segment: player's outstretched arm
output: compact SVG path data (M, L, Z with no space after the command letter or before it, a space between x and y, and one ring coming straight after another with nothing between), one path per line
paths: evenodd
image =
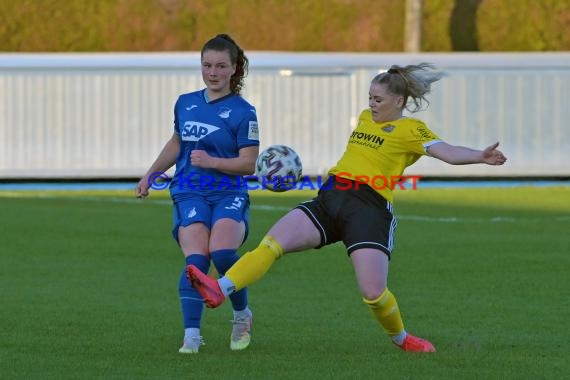
M156 173L163 173L175 164L180 148L180 140L177 134L174 133L172 137L167 142L154 162L137 184L134 191L137 198L143 198L149 195L149 176L150 176Z
M428 150L429 155L450 164L458 165L482 163L490 165L502 165L508 160L501 151L497 149L499 142L494 143L483 150L478 150L460 146L451 145L444 142L439 142L429 147Z

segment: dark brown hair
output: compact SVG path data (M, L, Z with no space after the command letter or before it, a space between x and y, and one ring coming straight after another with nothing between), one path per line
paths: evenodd
M242 89L244 85L244 79L248 73L248 69L249 61L244 52L230 36L226 34L218 34L218 35L206 42L201 51L201 59L203 56L204 52L208 50L223 51L228 51L232 65L236 65L236 69L230 80L230 91L235 94L240 95Z

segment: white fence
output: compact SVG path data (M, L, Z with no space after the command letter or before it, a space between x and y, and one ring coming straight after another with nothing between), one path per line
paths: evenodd
M387 54L250 52L250 70L243 96L258 108L262 147L274 144L289 144L302 156L305 174L323 174L341 155L359 112L367 107L369 82L374 75L394 63L401 64L432 62L447 72L448 76L434 85L429 108L415 116L426 121L432 130L449 143L482 148L498 140L509 159L508 164L499 168L481 165L468 167L446 165L434 159L424 158L410 169L409 173L431 176L570 176L570 141L568 130L570 115L570 53L496 54ZM137 177L143 174L172 133L173 106L179 94L202 88L198 53L147 54L0 54L0 178L48 178L93 177L102 178Z

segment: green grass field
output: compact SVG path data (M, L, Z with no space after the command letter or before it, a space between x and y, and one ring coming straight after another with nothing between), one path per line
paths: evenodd
M144 201L132 199L130 193L117 191L67 192L0 192L1 227L0 232L0 379L466 379L560 379L570 374L568 322L570 318L570 187L521 188L431 189L398 192L395 209L399 220L395 250L391 264L390 287L398 298L407 329L432 341L439 351L429 355L408 354L394 348L362 303L349 262L341 244L302 254L294 254L275 264L268 276L250 288L250 304L255 314L254 335L250 349L237 353L229 350L230 305L205 312L202 331L206 344L198 355L178 355L182 331L176 284L184 261L171 235L171 204L163 191ZM311 197L311 193L292 192L278 195L252 194L251 236L243 250L253 247L273 222L299 201Z

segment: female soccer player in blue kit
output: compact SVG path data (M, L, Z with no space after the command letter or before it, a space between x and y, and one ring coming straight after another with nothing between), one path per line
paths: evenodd
M207 42L201 50L201 68L205 89L182 95L177 100L174 111L174 134L137 185L135 192L136 197L146 197L154 175L164 172L176 163L175 174L170 185L171 197L174 203L174 219L173 234L186 258L186 266L191 264L207 274L211 260L219 274L223 275L239 258L237 250L248 236L249 198L242 176L253 174L259 150L258 126L255 108L240 96L244 78L247 74L248 60L243 51L228 35L220 34ZM180 353L197 353L203 342L200 332L200 325L203 308L203 298L190 285L183 270L179 282L179 292L185 331ZM243 289L230 296L234 312L230 346L231 350L243 350L249 345L252 322L252 313L248 306L247 290Z
M271 228L258 247L245 255L217 281L204 275L199 267L189 265L187 269L189 277L209 307L217 307L228 296L260 279L278 259L287 253L317 248L342 240L353 265L363 301L394 343L403 350L414 352L434 352L435 348L430 342L406 332L396 299L387 286L389 259L392 253L394 233L396 221L393 215L393 190L381 182L376 184L369 183L375 177L392 178L401 176L405 169L425 154L451 164L475 164L502 165L507 159L497 148L498 142L482 150L446 144L420 120L403 116L403 110L418 111L432 84L442 76L428 64L404 66L392 66L387 72L379 74L371 81L369 93L369 108L361 112L357 126L349 138L345 152L338 162L329 172L333 176L332 183L322 188L315 199L302 203L283 217Z

